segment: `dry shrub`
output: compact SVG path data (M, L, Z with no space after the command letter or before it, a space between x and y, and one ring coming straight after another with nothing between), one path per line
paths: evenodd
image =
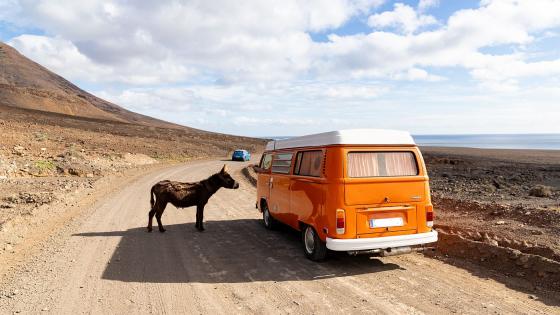
M536 185L536 186L532 188L529 192L530 197L531 196L540 197L551 197L552 195L552 188L548 186L542 185Z

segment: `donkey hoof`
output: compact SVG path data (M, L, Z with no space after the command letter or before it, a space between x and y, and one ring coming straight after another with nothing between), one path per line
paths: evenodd
M158 230L160 231L158 232L164 233L166 230L162 228Z
M152 231L152 228L149 228L148 226L147 231L149 233L153 232Z
M197 227L197 230L200 232L202 232L206 229L203 227Z

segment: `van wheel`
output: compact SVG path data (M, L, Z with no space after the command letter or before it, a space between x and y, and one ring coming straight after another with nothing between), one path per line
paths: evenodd
M276 227L276 221L272 216L269 211L268 207L266 203L264 203L262 207L263 209L262 213L263 215L263 221L264 225L267 229L272 230Z
M327 250L326 245L319 237L314 228L310 226L305 226L302 232L302 238L303 242L304 252L307 258L313 261L321 261L325 259L327 254Z

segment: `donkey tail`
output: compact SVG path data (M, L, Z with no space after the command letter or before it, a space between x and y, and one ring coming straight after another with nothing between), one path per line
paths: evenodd
M151 208L153 208L155 203L154 196L155 196L155 192L154 191L155 187L154 185L151 189L150 196L150 200Z

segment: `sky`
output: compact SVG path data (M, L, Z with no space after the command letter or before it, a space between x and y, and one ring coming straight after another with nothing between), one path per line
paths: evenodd
M389 1L379 0L216 0L182 1L116 0L112 1L0 0L0 40L19 50L22 54L70 80L85 90L133 111L200 129L247 136L291 136L348 128L383 128L407 130L415 134L547 133L560 133L560 0L517 1L505 0L462 1L452 0Z

